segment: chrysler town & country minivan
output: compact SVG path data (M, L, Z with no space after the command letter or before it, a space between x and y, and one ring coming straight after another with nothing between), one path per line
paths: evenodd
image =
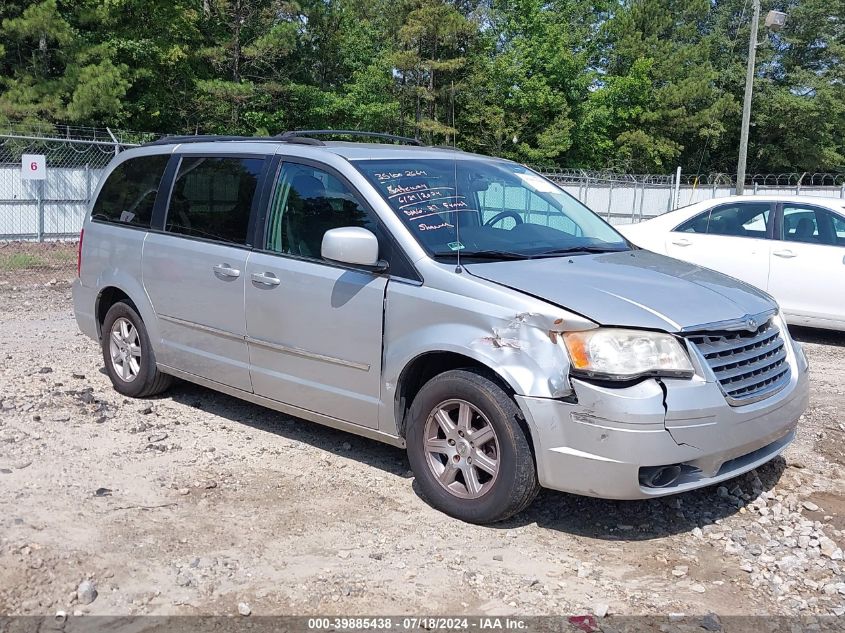
M421 492L434 507L463 520L482 523L504 519L529 505L540 487L605 498L640 499L681 492L729 479L771 460L791 442L808 400L807 361L770 296L734 278L633 247L617 231L552 182L516 162L396 140L400 144L324 141L313 131L269 137L170 137L121 153L112 160L96 192L80 238L79 274L73 289L75 315L82 332L100 342L107 372L117 392L139 398L162 392L176 377L302 418L405 448Z

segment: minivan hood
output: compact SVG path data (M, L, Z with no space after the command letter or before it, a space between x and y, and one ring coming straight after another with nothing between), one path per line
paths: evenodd
M763 292L745 283L720 273L644 250L578 255L551 258L467 264L465 268L473 275L537 297L578 313L603 325L610 325L676 331L710 323L739 319L777 308L775 302Z

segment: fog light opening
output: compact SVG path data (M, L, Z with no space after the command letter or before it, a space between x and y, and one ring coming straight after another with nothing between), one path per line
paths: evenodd
M641 485L651 488L663 488L668 487L676 483L682 473L682 469L680 465L672 465L668 466L660 466L641 469L639 478Z

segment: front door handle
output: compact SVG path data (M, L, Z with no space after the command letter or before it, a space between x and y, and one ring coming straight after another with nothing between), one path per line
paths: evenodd
M228 278L236 278L240 276L240 270L236 269L232 267L229 264L225 263L223 264L216 265L212 268L215 274Z
M683 238L680 239L671 241L673 244L678 246L685 247L691 245L692 242L690 240Z
M794 252L788 249L783 249L785 250L773 251L773 255L783 258L793 258L797 256Z
M280 279L271 273L253 273L251 276L252 281L257 284L273 287L280 285Z

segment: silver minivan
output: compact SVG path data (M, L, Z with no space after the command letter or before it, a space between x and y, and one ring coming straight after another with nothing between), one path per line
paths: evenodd
M771 460L794 439L798 419L808 404L807 361L770 296L733 278L636 248L609 225L551 181L515 162L426 146L395 136L382 143L338 142L312 130L267 138L169 137L115 156L99 185L81 236L78 278L73 287L75 315L81 331L101 343L105 366L116 390L128 396L147 397L165 390L175 376L285 413L406 448L420 491L435 508L478 524L504 519L530 505L540 486L595 497L634 500L676 493L727 480Z

